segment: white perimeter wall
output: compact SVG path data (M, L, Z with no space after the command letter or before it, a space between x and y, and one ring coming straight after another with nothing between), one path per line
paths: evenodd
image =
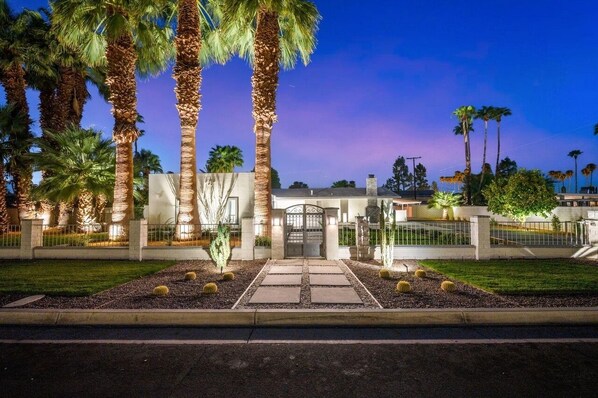
M597 207L569 207L559 206L552 211L548 218L534 216L528 217L527 221L551 221L552 216L557 215L561 222L568 221L577 221L581 218L588 218L588 211L594 211ZM479 206L464 206L462 207L456 207L449 211L449 217L469 220L471 216L481 215L491 217L498 222L514 221L513 220L493 213L488 211L487 207ZM428 209L426 205L415 205L413 213L413 218L418 219L440 219L442 216L442 210L438 209Z
M178 197L180 174L150 174L149 179L149 201L148 224L157 224L174 223L175 217L175 198ZM244 217L252 217L253 211L254 173L234 173L238 176L236 182L230 197L238 197L239 209L238 207L239 222ZM197 177L198 181L198 187L201 186L200 181L211 175L206 173L198 173ZM225 183L229 183L232 177L231 173L222 173ZM198 206L200 214L204 211L198 200Z

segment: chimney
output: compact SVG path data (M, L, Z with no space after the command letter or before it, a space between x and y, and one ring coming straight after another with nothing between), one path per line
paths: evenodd
M377 196L377 179L374 174L369 174L367 179L366 180L366 195L369 196Z

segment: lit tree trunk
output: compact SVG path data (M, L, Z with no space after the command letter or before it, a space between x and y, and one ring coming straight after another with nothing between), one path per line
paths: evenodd
M57 223L59 227L63 228L67 226L69 221L70 215L71 210L72 211L73 207L72 203L62 202L61 201L58 205L58 212Z
M484 137L483 152L483 156L481 172L479 188L480 193L481 192L483 185L485 175L486 171L486 166L485 168L486 163L487 141L488 120L484 118Z
M279 45L279 31L278 16L275 12L259 9L254 45L254 69L252 79L252 92L254 127L254 132L256 136L256 142L254 216L256 223L265 225L263 236L270 236L271 226L271 134L273 126L277 119L276 114L276 93L278 82L280 50Z
M4 233L8 231L9 219L7 208L6 199L6 184L4 170L4 162L0 160L0 233Z
M103 215L105 208L107 204L107 199L105 195L101 194L96 197L95 205L95 209L96 219L99 222L103 222Z
M13 179L16 192L18 212L21 219L26 219L33 218L34 214L34 206L30 198L30 193L32 182L32 167L22 151L12 154L15 159L14 163L19 165L17 169L9 171ZM25 73L20 64L12 64L0 73L0 81L4 87L6 96L7 103L15 106L16 111L25 116L29 122L29 109L25 92L26 88ZM12 133L10 139L14 142L18 142L24 139L33 138L29 130L29 126L26 126L24 130L20 132Z
M467 121L463 119L462 124L465 147L465 171L464 169L465 178L464 180L466 192L466 199L467 203L466 204L470 205L471 203L471 158L470 149L469 130L469 126Z
M112 217L113 226L110 235L112 239L126 238L127 234L129 221L133 218L134 211L133 198L133 164L132 143L139 134L135 124L137 119L136 82L135 74L137 57L131 35L126 33L114 41L108 43L106 54L108 63L106 83L110 92L110 101L112 105L112 111L115 121L113 132L113 139L116 144L116 163L114 197Z
M500 135L500 120L501 119L497 120L497 154L496 161L495 174L498 175L499 173L500 153L501 148Z
M197 206L197 198L196 131L200 107L201 67L199 61L199 53L201 49L201 41L200 18L196 0L179 0L178 7L178 24L175 42L176 50L176 60L173 77L176 82L175 92L177 99L177 109L179 114L181 129L181 168L179 195L179 213L177 219L176 239L192 238L194 225L198 225L200 221Z
M45 140L49 140L45 132L49 130L52 131L56 131L55 127L57 102L57 90L53 87L45 87L40 90L40 101L39 106L40 116L39 120L42 133L42 138ZM48 200L40 200L40 206L41 218L44 219L44 224L50 224L51 214L54 207ZM46 178L47 172L42 169L42 178Z
M77 219L77 227L78 231L86 233L93 232L95 228L96 220L93 207L93 195L88 191L83 190L78 196Z

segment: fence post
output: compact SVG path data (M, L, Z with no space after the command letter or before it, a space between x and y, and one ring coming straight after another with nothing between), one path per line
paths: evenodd
M28 219L21 221L21 235L20 258L22 260L34 259L34 248L36 247L43 246L43 219Z
M490 216L470 216L470 223L471 243L475 248L475 258L478 260L491 258L490 231Z
M271 255L272 259L284 259L284 209L272 209L272 223L273 223L271 231L272 231L271 242Z
M241 228L241 260L253 260L254 258L255 234L253 222L254 222L254 218L243 218Z
M147 220L142 219L140 220L131 220L129 223L129 260L139 261L143 261L143 247L147 246L148 235L147 224Z
M338 218L338 208L325 208L324 227L325 258L328 260L335 260L339 259L339 241Z

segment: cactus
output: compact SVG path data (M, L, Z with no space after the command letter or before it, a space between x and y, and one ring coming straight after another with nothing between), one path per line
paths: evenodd
M227 265L231 252L230 241L230 230L225 226L219 223L216 236L210 244L210 252L212 259L215 263L216 267L219 268L221 273L223 272L223 268Z
M389 279L391 278L391 274L389 269L383 268L384 269L380 269L379 273L379 277L383 279Z
M169 290L167 286L162 285L155 287L153 290L153 295L158 296L166 296L169 292Z
M185 275L185 280L195 280L196 278L196 273L194 272L187 272Z
M218 285L217 287L216 283L207 283L203 288L203 293L206 294L213 294L217 293L218 289Z
M225 281L229 281L234 279L234 273L232 272L227 272L222 275L222 280Z
M441 289L447 292L451 293L456 291L456 287L454 283L450 281L443 281L441 284Z
M386 203L384 200L381 204L380 228L381 234L381 256L384 267L392 267L394 258L394 246L397 227L396 224L396 214L394 210L392 202Z
M422 270L423 269L419 269L415 271L415 276L419 278L425 278L426 276L426 271Z
M397 284L396 288L396 292L401 293L407 293L411 291L411 287L409 282L405 281L399 281Z

